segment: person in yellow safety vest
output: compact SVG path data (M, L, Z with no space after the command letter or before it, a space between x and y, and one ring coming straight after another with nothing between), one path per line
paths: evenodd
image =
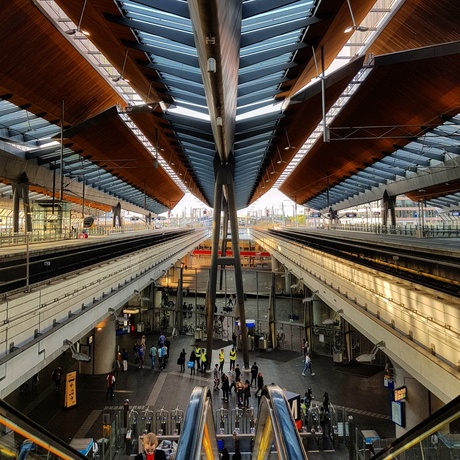
M206 372L207 360L206 349L202 349L201 354L201 361L202 365L201 372L204 373Z
M200 364L201 356L201 350L200 346L197 345L195 349L195 353L196 365L197 371L200 371L201 367L201 362Z
M232 347L232 350L230 352L230 370L235 369L236 355L237 354L235 348L236 347Z
M221 349L220 353L219 354L219 372L222 373L223 373L223 369L225 360L225 354L224 349Z

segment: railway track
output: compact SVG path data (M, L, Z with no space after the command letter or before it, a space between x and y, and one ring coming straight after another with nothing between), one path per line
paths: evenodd
M339 232L329 233L310 232L299 230L292 230L270 229L269 233L279 238L295 242L304 246L310 247L360 265L389 274L414 283L451 295L460 297L460 259L457 254L449 253L449 251L437 251L431 248L412 246L399 239L397 244L388 240L356 238L350 237L350 232L344 235Z

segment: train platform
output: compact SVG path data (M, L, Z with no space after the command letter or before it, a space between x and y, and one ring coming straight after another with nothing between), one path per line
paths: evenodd
M213 395L213 411L223 407L230 410L236 407L236 396L233 391L228 402L222 401L222 391L212 391L213 383L212 373L191 375L187 368L183 374L176 362L181 350L185 349L188 356L196 344L195 337L182 336L172 337L170 358L165 370L152 369L148 357L142 369L134 363L132 347L142 334L133 333L118 337L118 346L130 351L128 371L116 371L116 387L113 399L106 399L106 375L84 375L77 373L77 405L68 409L64 409L64 389L56 391L51 378L52 370L60 364L64 373L78 369L78 365L67 352L40 373L37 386L32 386L30 382L25 388L16 390L6 398L7 402L44 428L68 443L73 439L87 438L100 439L103 435L103 416L109 414L112 420L117 414L122 414L124 401L129 399L129 406L140 414L148 408L154 412L163 408L170 412L177 408L186 411L191 392L195 386L209 386ZM383 369L373 365L361 364L354 366L334 363L330 357L312 356L312 368L315 375L302 375L303 361L301 352L279 349L250 351L250 364L256 362L267 384L274 383L289 392L303 395L309 386L316 400L322 401L324 392L328 392L331 405L346 407L348 415L353 416L356 427L361 430L374 430L382 439L395 438L395 428L390 419L390 391L384 387ZM233 343L219 340L214 343L211 368L218 362L219 349L224 348L226 357L224 372L229 370L229 352ZM309 451L307 455L321 459L325 457L348 458L348 449L340 443L333 452ZM147 348L157 342L159 333L146 334ZM130 456L122 446L117 454L117 459L128 459ZM257 410L257 399L252 392L250 404ZM236 361L243 368L242 356L239 352ZM205 348L205 341L200 345Z

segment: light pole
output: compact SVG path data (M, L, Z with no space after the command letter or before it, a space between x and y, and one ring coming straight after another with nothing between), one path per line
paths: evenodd
M26 232L26 281L26 291L30 293L30 282L29 284L30 276L30 262L29 243L29 232Z

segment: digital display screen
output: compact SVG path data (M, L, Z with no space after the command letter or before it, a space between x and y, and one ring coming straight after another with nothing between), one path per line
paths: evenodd
M393 400L395 401L399 401L403 400L407 398L407 387L405 386L402 387L394 389L394 393Z

